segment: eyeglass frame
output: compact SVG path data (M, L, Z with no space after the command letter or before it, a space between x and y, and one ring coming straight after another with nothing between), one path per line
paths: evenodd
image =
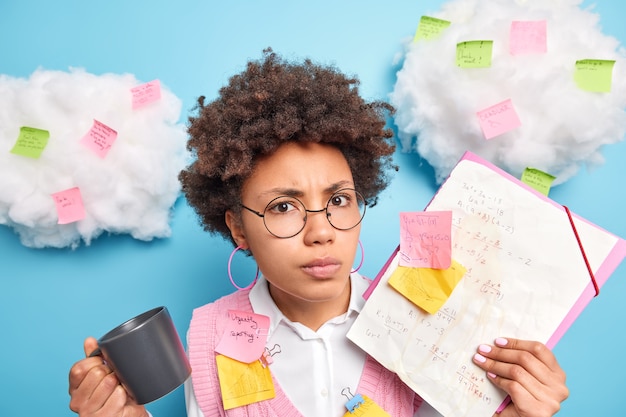
M306 227L306 223L308 219L308 213L317 213L326 212L326 218L329 223L334 229L342 231L350 230L358 226L362 221L365 215L367 207L367 202L364 196L354 188L343 188L334 192L329 198L324 208L317 210L309 210L301 200L294 196L282 195L276 197L269 201L262 213L246 206L242 203L239 203L240 206L259 217L263 219L264 226L269 233L279 239L288 239L297 236ZM304 216L302 227L295 233L289 236L279 236L272 232L268 227L265 220L265 212L272 203L281 198L288 198L296 200L304 208L305 218ZM353 191L357 196L357 200L359 195L363 202L363 212L358 222L354 225L348 228L339 228L332 223L328 214L328 207L333 197L337 194L341 193L343 191Z

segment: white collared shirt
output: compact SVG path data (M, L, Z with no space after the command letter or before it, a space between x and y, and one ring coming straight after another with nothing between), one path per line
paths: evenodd
M366 356L364 352L345 336L363 307L364 302L362 295L369 285L368 281L356 274L352 275L350 300L347 312L326 322L316 331L286 318L274 303L265 280L259 282L250 293L250 300L255 313L270 316L270 329L267 346L270 350L275 346L279 346L280 353L275 353L270 369L288 398L305 417L330 416L342 416L346 411L344 405L351 397L346 390L355 395L364 365Z
M347 312L328 321L315 331L299 323L290 321L277 307L270 294L267 282L262 276L250 292L249 298L255 313L270 316L270 327L266 346L273 354L270 368L273 375L286 395L304 417L332 416L342 417L347 410L344 405L349 399L346 395L353 395L357 393L357 389L367 354L345 336L356 319L364 304L363 294L370 282L354 272L351 276L351 294ZM204 417L195 399L190 378L185 384L188 417ZM430 415L424 413L427 408L425 402L418 415Z

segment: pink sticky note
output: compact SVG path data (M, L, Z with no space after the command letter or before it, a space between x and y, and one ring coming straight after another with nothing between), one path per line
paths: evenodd
M76 187L52 194L52 196L55 202L58 216L58 224L66 224L81 220L85 218L85 212L80 191L78 187Z
M132 108L137 109L160 99L161 97L161 92L160 81L157 79L144 84L138 86L131 89L132 97Z
M541 54L547 52L547 23L544 19L539 21L514 21L511 23L509 43L510 55L530 54Z
M451 235L452 211L430 211L426 212L400 212L400 250L399 263L401 266L440 269L448 269L451 265Z
M117 139L117 132L104 124L94 119L93 125L80 142L97 154L101 158L105 158L114 141Z
M244 363L251 363L261 358L264 352L266 342L270 323L269 317L253 313L234 310L228 310L228 317L229 319L220 341L214 350L223 355Z
M521 122L513 106L512 101L509 99L485 109L477 112L477 115L481 128L486 139L490 139L521 126Z

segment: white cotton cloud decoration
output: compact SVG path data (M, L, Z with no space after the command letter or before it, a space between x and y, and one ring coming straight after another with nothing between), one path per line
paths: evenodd
M623 140L626 130L626 71L624 51L617 40L602 33L598 15L591 9L582 10L576 0L454 0L445 4L440 11L429 16L451 22L436 38L408 43L390 100L397 110L394 121L397 127L402 150L406 152L416 151L434 167L437 183L443 182L466 149L477 154L519 177L526 167L533 167L557 177L553 184L562 183L573 176L583 166L595 166L603 163L602 146ZM547 29L547 51L542 53L511 54L509 39L512 21L545 21ZM610 92L593 92L579 88L574 78L576 62L584 59L615 60ZM518 127L487 141L480 126L477 112L510 99L521 123ZM492 65L486 68L462 68L456 64L456 43L474 40L493 40Z
M67 72L38 69L27 79L0 75L0 224L13 228L25 246L36 248L51 247L77 247L83 242L87 245L102 233L128 234L137 239L146 241L171 236L169 223L172 207L180 193L179 172L188 162L185 127L178 123L182 102L162 85L160 98L134 110L132 89L145 84L129 74L91 74L81 69L72 69ZM81 220L61 224L53 194L76 187L80 189L85 214ZM49 131L48 142L38 158L25 156L13 152L23 126ZM118 133L105 156L100 156L81 141L94 125L95 120Z

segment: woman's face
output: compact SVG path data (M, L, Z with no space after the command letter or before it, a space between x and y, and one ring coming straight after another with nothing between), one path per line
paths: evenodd
M270 285L270 290L279 308L291 309L309 303L326 303L341 309L347 306L350 291L349 278L359 238L360 225L348 230L336 230L329 222L325 212L308 213L305 226L299 234L289 238L279 238L268 232L262 218L247 210L242 210L241 222L233 221L232 213L226 216L236 243L250 249L260 269ZM346 160L340 151L333 146L311 143L285 143L273 154L258 162L251 177L245 181L242 192L242 204L262 214L269 202L277 197L287 195L297 197L309 211L324 209L333 193L344 188L354 188L352 173ZM279 206L278 210L286 210L290 206Z

